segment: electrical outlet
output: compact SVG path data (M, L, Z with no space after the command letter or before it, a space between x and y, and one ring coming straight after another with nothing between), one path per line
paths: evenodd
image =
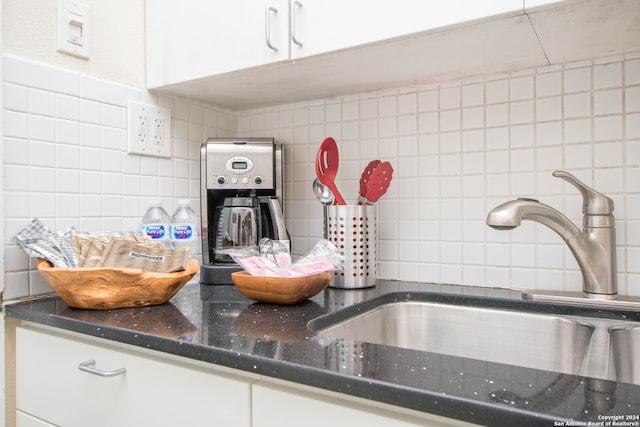
M128 153L150 156L163 157L171 157L171 110L166 108L129 101L127 107Z

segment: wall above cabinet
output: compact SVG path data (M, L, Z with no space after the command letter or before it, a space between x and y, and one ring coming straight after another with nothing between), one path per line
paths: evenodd
M282 1L228 0L234 7L221 7L208 11L196 10L209 2L188 1L177 3L163 0L156 9L147 11L147 80L149 89L156 92L180 96L236 110L242 110L393 87L461 79L640 50L640 3L636 0L575 0L559 2L536 1L530 5L519 0L501 0L491 16L463 14L459 23L449 15L443 21L429 20L425 31L416 31L416 25L396 31L386 31L381 35L373 32L367 44L362 37L343 46L337 45L335 35L327 39L332 41L324 53L313 40L313 34L302 27L317 6L317 0ZM221 22L233 22L239 3L245 9L257 5L253 18L249 13L235 32L220 32ZM359 23L368 16L366 9L360 17L355 17L349 31L359 31ZM325 32L341 31L340 27L326 24ZM305 39L313 49L307 57L304 53ZM177 7L189 22L174 12ZM168 29L158 22L171 22ZM396 2L386 5L396 11ZM266 41L277 47L277 51L268 47ZM369 31L372 25L366 24L362 31ZM160 21L173 13L173 19ZM395 22L395 11L388 19ZM293 39L302 43L302 47L294 43ZM336 7L337 14L345 9Z

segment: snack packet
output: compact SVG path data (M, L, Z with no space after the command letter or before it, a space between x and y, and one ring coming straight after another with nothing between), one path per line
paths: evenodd
M278 240L274 240L267 238L262 238L259 243L259 252L264 255L271 258L272 261L280 268L285 268L291 265L292 261L290 253L290 246L289 241Z
M78 267L88 267L90 268L99 267L104 253L112 241L119 240L134 244L142 244L150 247L163 248L165 244L155 241L140 231L136 230L131 232L93 233L79 233L71 236L74 250L78 259Z
M29 225L26 226L13 237L13 241L29 256L47 259L56 267L73 267L77 266L77 259L70 243L70 236L74 234L75 230L71 227L56 233L51 230L37 218L34 218Z
M140 268L148 271L162 273L169 273L188 269L189 257L189 248L172 249L163 247L156 247L140 244L132 243L125 240L114 239L110 242L97 266L98 267L125 268Z
M166 273L188 269L189 253L188 248L176 249L165 248L163 243L154 241L140 230L119 232L97 233L78 233L72 226L59 232L53 232L36 217L31 223L18 232L13 239L16 243L28 256L46 259L58 268L86 267L91 268L105 267L118 268L141 268L149 271Z
M259 252L254 249L235 250L228 252L233 260L252 275L271 277L298 277L315 274L326 271L342 270L344 262L344 258L332 243L324 239L319 241L311 251L294 263L292 262L287 245L268 239L261 239Z

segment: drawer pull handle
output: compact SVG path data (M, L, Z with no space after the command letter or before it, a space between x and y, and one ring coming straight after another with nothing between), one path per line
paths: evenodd
M78 369L82 371L102 377L111 377L120 375L125 374L127 368L122 368L110 371L105 371L94 368L95 360L90 360L79 364Z

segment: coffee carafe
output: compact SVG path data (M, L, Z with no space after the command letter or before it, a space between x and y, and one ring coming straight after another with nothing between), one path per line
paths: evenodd
M218 228L217 228L214 255L215 262L234 262L228 255L228 251L241 249L254 248L258 246L260 237L268 237L279 240L289 240L284 225L284 221L277 197L229 197L224 199L223 206L218 207L217 220Z
M209 138L202 148L201 180L203 184L201 195L203 258L201 270L201 282L207 284L231 284L231 272L242 270L229 255L229 251L257 247L261 239L265 237L277 240L290 240L285 225L282 206L283 196L283 167L282 147L274 143L273 138L250 138L239 140L224 138Z
M227 251L234 249L253 247L257 245L260 232L259 212L256 206L254 206L255 198L245 197L229 197L224 199L223 206L218 207L218 227L216 233L215 250L214 248L215 260L221 262L230 262Z

